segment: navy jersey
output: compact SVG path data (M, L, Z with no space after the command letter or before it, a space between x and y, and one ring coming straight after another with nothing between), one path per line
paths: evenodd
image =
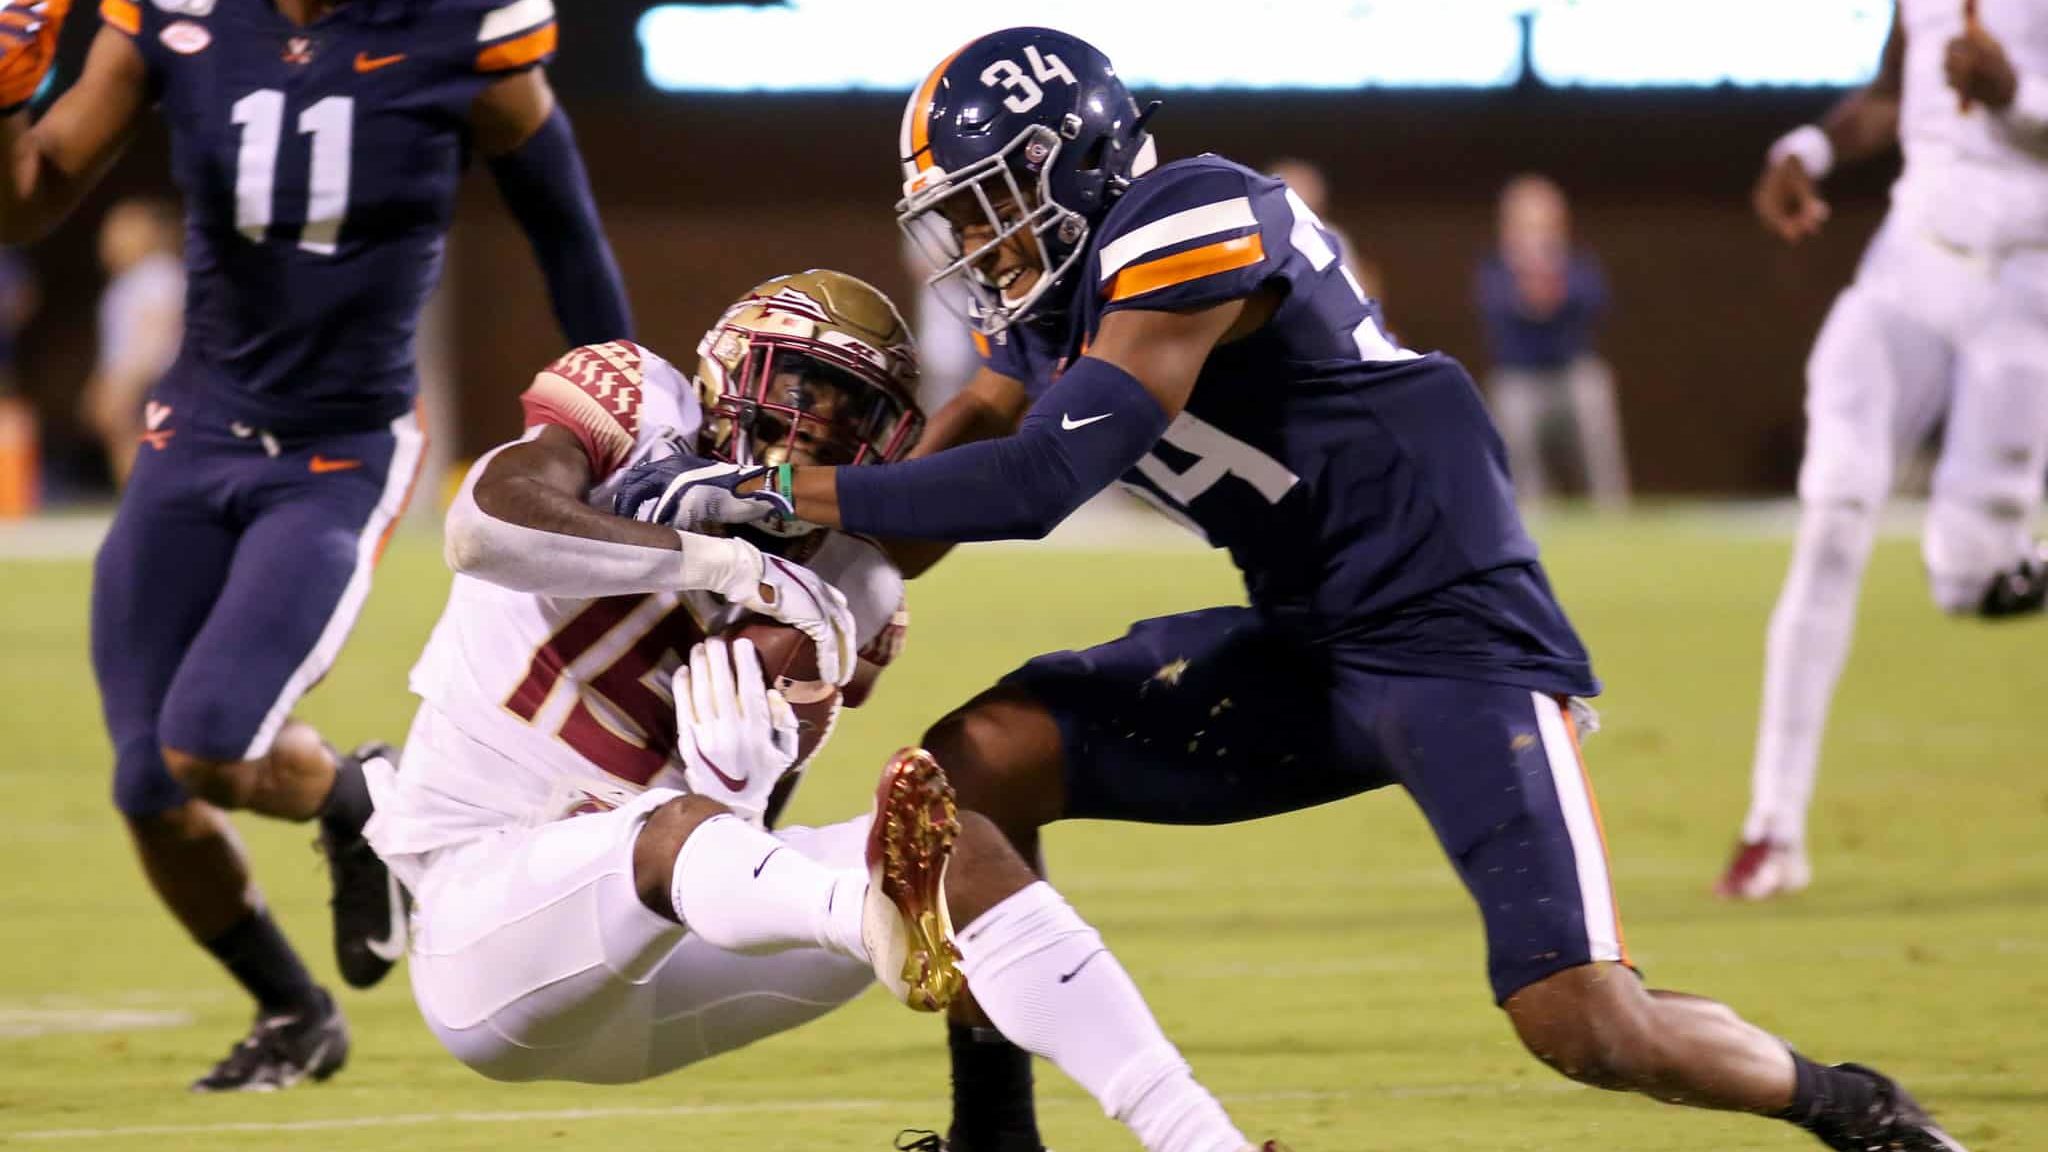
M553 0L350 0L306 27L290 23L269 0L103 0L102 21L130 36L146 61L150 83L171 131L174 173L186 212L187 312L181 358L158 392L187 410L286 434L381 426L410 408L416 387L413 342L419 311L438 277L468 143L467 124L474 99L496 78L542 63L556 46Z
M1389 671L1492 679L1554 692L1597 692L1585 651L1552 594L1514 505L1503 447L1469 376L1454 359L1400 349L1383 333L1377 311L1339 260L1336 238L1284 184L1214 155L1163 165L1138 179L1096 229L1061 334L1021 324L985 345L988 366L1042 392L1053 365L1083 354L1106 314L1120 310L1189 311L1270 290L1278 309L1258 331L1212 351L1183 410L1151 452L1121 478L1128 487L1232 554L1256 607L1319 638L1355 640Z

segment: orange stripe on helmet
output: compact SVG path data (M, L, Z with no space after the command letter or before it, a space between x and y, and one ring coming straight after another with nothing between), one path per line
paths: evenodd
M527 66L555 52L558 44L558 25L551 20L542 26L516 38L482 49L476 60L475 66L478 72L499 72Z
M1105 293L1109 301L1119 301L1215 274L1259 263L1264 259L1263 245L1258 232L1218 242L1122 269L1114 276Z
M967 45L963 45L945 58L933 69L920 86L913 102L917 112L911 124L910 150L904 160L912 161L926 152L930 147L928 125L936 90L944 74L953 61L964 51Z
M140 34L141 27L141 12L136 0L102 0L99 10L103 22L132 37Z

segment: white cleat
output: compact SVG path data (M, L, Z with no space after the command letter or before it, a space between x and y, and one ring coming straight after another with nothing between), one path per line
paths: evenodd
M935 759L921 748L900 750L886 765L878 786L866 853L870 880L863 911L862 938L877 976L892 995L916 1011L935 1012L945 1009L965 985L944 889L945 874L960 827L952 788Z
M1740 843L1714 890L1720 898L1758 901L1802 891L1810 885L1812 872L1803 844L1754 841Z

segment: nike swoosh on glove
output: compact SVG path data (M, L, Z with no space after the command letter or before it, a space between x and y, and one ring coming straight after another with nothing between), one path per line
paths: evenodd
M774 787L793 763L798 749L798 724L793 711L781 693L768 688L753 644L744 638L731 643L714 637L693 647L685 664L677 669L672 682L678 722L678 751L684 763L683 777L691 793L719 802L758 827Z
M776 517L794 521L792 504L768 486L743 495L735 491L738 486L770 471L767 467L735 465L680 453L641 463L626 471L614 496L613 513L624 517L671 526L684 531L698 531L715 524L745 524Z
M817 573L783 558L748 547L759 566L746 563L728 586L712 590L729 602L794 627L805 634L816 647L820 677L837 686L844 686L857 669L856 622L844 595Z

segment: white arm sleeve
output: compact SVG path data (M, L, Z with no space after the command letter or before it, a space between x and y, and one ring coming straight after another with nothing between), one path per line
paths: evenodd
M505 444L479 458L465 477L445 520L444 557L454 571L516 591L551 597L586 599L604 596L701 589L724 594L736 586L743 589L758 582L763 564L759 552L745 541L680 532L680 551L598 540L528 528L492 516L478 506L472 493L478 479Z

